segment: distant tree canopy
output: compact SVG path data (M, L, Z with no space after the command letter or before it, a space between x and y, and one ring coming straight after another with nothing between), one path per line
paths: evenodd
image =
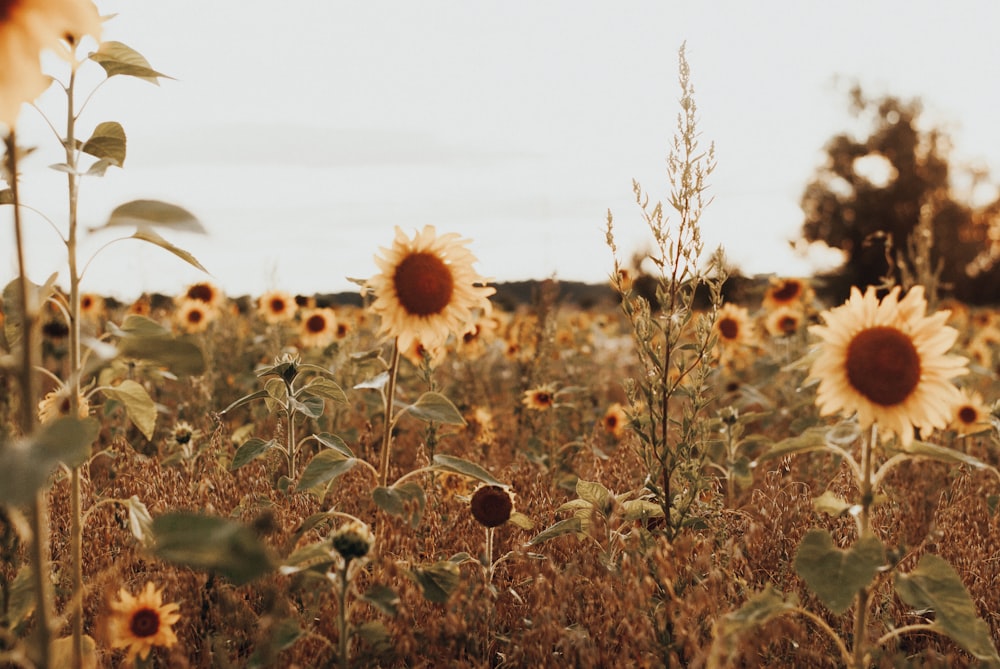
M836 299L846 297L851 286L878 285L887 274L901 282L904 268L913 268L917 229L930 230L934 241L929 253L930 267L940 270L941 293L972 303L1000 303L1000 197L985 206L975 207L956 198L949 165L950 140L940 129L920 130L917 123L923 108L918 98L907 102L891 96L868 99L857 85L850 92L850 110L855 116L873 118L869 136L860 140L846 134L835 135L825 146L827 159L808 184L800 202L804 213L803 236L809 242L821 241L846 253L846 263L828 276ZM972 185L984 182L986 173L969 171Z

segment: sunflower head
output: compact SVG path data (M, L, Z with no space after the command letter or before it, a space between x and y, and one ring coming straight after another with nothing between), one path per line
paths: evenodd
M556 399L557 392L555 384L550 383L532 388L524 392L522 398L522 403L526 408L537 411L546 411L556 406L557 397Z
M990 429L991 424L990 417L990 409L984 402L981 394L964 388L961 392L961 400L955 406L949 428L953 430L960 435L966 435L978 433Z
M71 390L69 386L63 385L45 395L38 405L38 414L39 422L43 424L51 422L71 414ZM78 393L77 399L78 403L78 410L77 417L84 420L89 414L89 403L84 393Z
M294 318L298 307L293 296L289 293L274 289L263 294L258 298L257 312L264 321L270 324L274 324L288 321Z
M375 298L370 309L381 317L379 334L397 338L401 350L408 350L414 338L429 348L442 346L451 334L460 336L474 319L474 310L478 309L488 313L490 308L488 297L495 292L494 288L482 285L487 281L473 270L475 258L465 246L470 242L453 233L438 236L433 226L427 225L411 239L398 226L392 248L382 248L383 256L376 256L375 261L381 271L365 283L365 291L373 293Z
M514 507L513 494L503 486L484 484L475 491L470 500L470 510L475 520L485 527L490 528L502 525L510 519Z
M118 594L118 600L110 603L111 615L108 621L108 634L113 648L127 648L127 661L131 661L138 656L142 661L148 657L153 647L157 646L170 648L178 641L172 626L180 620L179 605L175 603L163 604L161 590L157 589L153 583L147 582L143 591L137 596L133 596L123 587Z
M299 330L299 339L302 346L306 348L324 348L334 341L337 331L335 312L329 308L312 308L303 310Z
M182 301L175 311L174 318L177 326L181 331L192 334L206 331L210 323L215 319L217 312L206 302L196 299L187 299Z
M820 353L810 368L809 378L819 381L816 402L822 414L858 415L859 422L864 429L876 422L882 431L895 434L907 445L913 440L915 428L938 429L946 427L961 396L951 379L967 371L965 358L947 354L957 338L957 330L945 325L949 312L943 310L927 317L923 288L917 285L900 301L898 286L880 301L872 286L863 294L854 287L848 302L821 315L824 324L810 327L810 332L822 339Z
M354 560L364 558L370 551L374 543L374 536L368 526L358 520L353 520L337 528L331 537L331 542L333 547L347 564Z

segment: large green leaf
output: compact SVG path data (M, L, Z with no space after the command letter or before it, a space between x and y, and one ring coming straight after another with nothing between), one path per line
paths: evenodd
M132 380L124 380L116 386L101 389L105 395L123 404L129 418L148 440L152 440L155 429L157 415L155 403L142 385Z
M261 542L250 528L227 519L184 511L168 513L153 520L153 531L155 538L154 554L161 559L193 568L218 573L238 585L246 583L274 570L277 564L269 549Z
M345 458L340 452L333 450L323 450L312 458L302 475L296 487L297 490L307 490L324 483L334 480L354 467L359 461L355 458Z
M120 123L114 122L101 122L95 129L91 136L84 144L81 150L86 153L121 168L126 158L126 146L127 142L124 130Z
M904 602L917 609L931 609L935 613L932 627L950 637L963 648L979 660L986 662L991 666L1000 666L1000 658L993 644L990 627L979 617L975 605L958 575L947 561L935 554L925 554L921 558L916 568L907 574L896 573L895 584L897 593Z
M372 496L377 506L392 515L406 519L407 506L411 507L408 522L412 528L416 528L422 516L426 503L426 497L422 488L414 482L411 481L389 487L379 486L372 491Z
M781 440L775 444L755 460L752 466L756 466L761 462L790 455L799 454L817 450L826 450L831 448L827 440L830 427L814 427L806 430L801 434Z
M167 227L174 230L205 234L206 230L198 219L189 211L179 206L157 200L140 199L128 202L116 207L103 227L135 226L141 229L147 229L151 227Z
M178 257L194 267L208 274L207 269L189 252L174 245L161 236L152 229L147 227L143 227L136 230L132 236L133 238L145 241L151 243L164 249Z
M79 466L89 459L92 445L96 438L100 427L98 422L91 418L82 420L70 417L63 417L42 426L28 439L6 445L0 451L0 504L21 505L30 502L38 491L45 486L50 473L60 462L71 467Z
M328 378L321 377L317 377L312 379L304 386L296 392L296 396L307 395L311 395L316 397L330 400L340 404L347 404L348 400L346 395L342 388L336 383Z
M445 603L457 587L460 579L460 570L457 564L449 560L445 560L430 564L417 566L406 572L420 587L425 598L429 601L436 603Z
M608 489L598 482L586 481L582 479L578 479L576 485L576 492L579 498L587 502L605 518L607 518L613 509L614 503L614 497Z
M194 339L189 336L176 337L156 322L143 316L130 315L125 320L120 328L109 323L109 332L119 337L118 349L123 357L146 360L165 366L178 375L199 375L204 373L206 366L204 353Z
M505 488L510 487L495 478L486 470L478 465L469 461L458 457L445 454L436 454L433 458L433 463L432 468L437 471L443 471L456 473L476 479L490 485L495 485Z
M574 516L569 518L559 521L547 528L532 538L527 545L532 546L537 545L557 537L569 534L577 535L581 533L582 527L581 518Z
M90 59L98 63L105 70L108 77L119 75L130 76L145 80L158 85L158 78L163 77L168 79L172 78L153 69L145 58L135 50L118 41L107 41L100 44L98 51L90 54Z
M438 392L428 391L421 395L415 404L409 406L405 409L411 414L424 421L455 425L466 425L466 421L458 410L448 398Z
M237 448L230 466L231 471L238 469L264 454L277 445L276 439L272 439L267 441L255 437L247 440Z
M339 436L329 433L323 432L312 436L324 446L339 452L345 457L355 457L353 452Z
M912 456L931 459L954 464L962 464L970 466L976 469L989 471L1000 479L1000 470L972 456L960 451L924 441L914 440L907 447L899 443L888 449L892 452L904 453Z
M838 549L834 544L831 535L824 529L811 529L803 538L798 548L794 561L795 571L832 612L838 615L847 610L854 601L859 591L870 584L885 562L885 552L882 543L872 535L860 538L849 550Z

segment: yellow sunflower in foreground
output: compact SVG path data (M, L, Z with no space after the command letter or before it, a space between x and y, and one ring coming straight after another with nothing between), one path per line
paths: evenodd
M35 100L52 82L42 71L40 57L42 50L50 49L64 57L70 57L64 42L69 35L76 41L86 34L100 40L101 24L96 6L88 0L0 0L0 124L6 124L8 128L14 128L22 103Z
M821 313L825 325L813 325L808 329L822 340L820 353L810 369L809 378L819 380L816 402L822 415L857 413L861 426L866 429L876 422L883 432L895 433L905 446L912 442L915 429L946 428L962 395L951 379L967 372L965 358L948 354L958 335L957 329L944 325L950 312L940 311L930 316L925 315L927 305L922 286L914 286L901 301L898 286L879 302L873 286L863 294L855 287L845 305Z
M178 613L179 605L175 603L162 604L162 591L156 588L153 583L147 581L145 588L136 598L123 588L119 591L118 600L110 604L112 614L108 622L108 633L113 648L127 648L127 661L131 661L137 656L144 661L154 646L171 647L177 642L177 638L171 626L181 619Z
M487 281L472 269L477 258L465 247L471 240L462 239L456 232L438 236L434 227L427 225L411 239L398 226L392 248L381 248L383 257L376 256L375 261L381 272L367 281L366 288L376 297L370 308L382 318L378 334L398 338L397 344L401 350L409 349L414 338L430 349L443 345L451 334L460 335L474 319L474 310L480 309L489 314L490 306L489 297L496 289L482 285Z

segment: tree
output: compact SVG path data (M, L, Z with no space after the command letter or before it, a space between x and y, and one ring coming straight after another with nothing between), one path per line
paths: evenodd
M949 157L951 148L948 136L939 129L922 130L918 124L923 109L919 99L905 101L893 96L867 98L858 85L849 92L850 110L855 117L872 120L869 135L860 140L844 132L833 137L825 147L827 157L805 189L800 203L804 213L803 236L807 242L821 241L846 253L845 264L826 277L831 280L833 299L845 298L851 286L879 285L887 275L898 282L922 260L928 264L922 277L937 273L943 291L961 300L975 303L1000 302L1000 198L986 206L977 208L955 196L952 184ZM916 232L922 229L934 240L925 258L914 257L921 247ZM973 174L974 181L987 178L983 171Z

